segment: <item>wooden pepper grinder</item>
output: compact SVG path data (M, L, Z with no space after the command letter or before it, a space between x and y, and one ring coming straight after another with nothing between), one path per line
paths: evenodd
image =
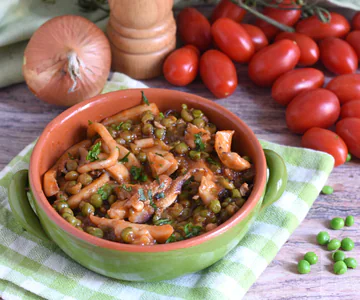
M107 34L110 41L112 56L112 70L122 72L136 79L149 79L161 75L163 61L170 52L175 49L176 43L176 24L172 13L173 0L109 0L110 12L110 19L107 28Z

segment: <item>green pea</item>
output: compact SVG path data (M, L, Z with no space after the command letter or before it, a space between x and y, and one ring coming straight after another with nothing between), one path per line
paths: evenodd
M166 127L166 128L170 128L171 127L175 124L177 119L175 118L177 117L172 116L168 116L170 117L165 118L161 121L162 125Z
M91 214L94 214L95 210L94 206L89 203L85 203L81 209L82 215L86 217L87 216Z
M216 125L211 123L208 123L206 127L204 128L212 134L215 134L217 130Z
M138 152L140 153L137 155L138 160L141 162L145 162L147 160L147 156L146 153L142 152Z
M75 171L72 171L68 172L65 176L65 180L69 181L76 180L77 180L77 179L79 175L79 173Z
M93 179L89 174L85 173L81 174L77 179L77 182L79 182L84 186L86 186L90 184L93 180Z
M328 195L332 194L334 191L334 189L330 186L324 186L322 190L322 193Z
M67 207L62 208L59 212L61 215L65 214L65 213L70 215L74 215L74 214L71 208Z
M109 199L107 200L110 205L111 205L117 200L115 195L111 195L107 198Z
M339 240L335 238L335 239L330 240L330 241L327 246L327 249L330 251L338 250L340 248L341 244L340 240Z
M121 233L121 237L124 242L127 243L131 243L134 239L134 233L132 228L130 227L126 227L128 228L123 229Z
M346 158L346 162L347 162L351 161L352 157L353 156L349 153L348 153Z
M330 240L330 238L329 234L325 231L320 231L322 232L319 232L317 236L317 240L318 244L322 245L326 245Z
M135 136L131 131L127 130L121 132L120 137L126 141L124 142L128 142L129 143L133 141L135 137ZM150 123L149 125L151 125Z
M126 143L126 141L122 138L118 138L114 140L117 141L115 142L121 145L125 145Z
M225 199L221 204L222 207L224 208L228 206L232 201L232 198L229 197Z
M317 257L316 253L312 252L307 252L304 256L304 260L306 260L311 265L313 265L317 263L318 261L318 255Z
M121 130L128 130L128 131L130 130L132 125L132 121L130 120L126 121L126 122L122 124L121 128L123 129Z
M75 217L73 216L69 216L65 218L66 221L73 226L79 226L81 223L81 221Z
M112 193L112 189L113 190L111 185L107 184L105 184L104 186L103 184L103 188L102 186L104 192L108 195L110 195Z
M178 144L177 144L174 149L175 152L179 154L183 154L187 153L189 149L188 148L187 144L183 142L182 142Z
M301 274L307 274L309 273L311 269L310 264L308 261L304 260L300 260L298 264L298 272Z
M355 258L349 257L350 258L346 258L345 257L344 262L348 268L350 268L355 269L357 266L357 262Z
M350 215L351 216L347 216L345 220L345 225L349 227L351 227L354 223L354 217Z
M239 190L238 189L234 189L230 192L232 193L232 198L241 198L241 195Z
M110 135L114 138L116 137L116 130L110 127L107 128L107 129Z
M181 104L181 108L184 109L188 109L188 108L187 104L183 104L185 103Z
M342 218L336 217L337 218L333 218L330 223L330 227L335 230L338 230L344 227L344 220Z
M213 200L212 200L209 205L210 210L214 213L219 213L221 209L221 205L219 200L217 199Z
M343 261L345 258L345 253L343 251L339 250L336 251L332 253L332 258L335 262L339 261Z
M209 216L210 214L209 210L205 209L204 209L200 211L200 216L205 218Z
M69 206L67 202L63 201L59 201L54 205L56 205L55 209L60 212L62 210L60 209L66 208L70 207Z
M197 109L193 109L192 112L193 116L196 118L200 118L204 115L202 111Z
M103 238L104 233L102 229L95 227L89 226L87 227L86 227L85 231L89 234L99 238Z
M154 120L154 116L151 111L145 111L141 119L142 124L143 123L146 123L150 121L153 121Z
M62 218L67 219L67 217L70 217L74 215L67 212L66 212L61 214Z
M224 177L220 177L219 180L219 182L225 189L232 190L235 188L234 184L228 180Z
M204 128L204 127L206 124L206 122L201 118L195 118L192 122L193 124L199 128Z
M187 122L192 122L194 118L193 117L191 113L186 109L182 109L181 114L182 119Z
M189 152L190 159L191 158L193 160L199 160L201 157L201 152L196 151L192 150Z
M78 163L74 160L68 160L66 163L66 168L69 172L71 171L75 171L78 167Z
M241 198L234 198L236 205L240 208L243 206L246 201L244 198L240 197Z
M164 137L166 132L165 133L165 129L161 128L156 128L155 130L155 134L156 138L160 139L161 141Z
M154 130L154 128L152 124L146 123L142 128L142 133L146 135L150 135L153 134Z
M96 208L98 208L102 206L103 202L102 198L100 194L94 193L96 194L93 194L90 198L90 204L94 206Z
M347 266L344 261L337 261L334 265L334 273L338 275L341 275L347 272Z
M351 251L354 247L354 243L352 239L348 238L344 238L341 242L341 248L346 251Z

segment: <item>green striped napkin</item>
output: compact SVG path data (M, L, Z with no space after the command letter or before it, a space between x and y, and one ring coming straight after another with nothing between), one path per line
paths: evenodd
M28 168L28 163L34 143L29 145L0 172L0 296L6 299L37 299L41 297L48 299L182 299L241 299L275 256L282 246L305 217L326 181L333 167L334 161L329 154L299 148L289 147L261 141L263 147L274 150L284 158L288 170L289 180L286 190L280 199L261 213L247 234L237 247L223 259L207 269L175 279L154 283L128 282L103 277L81 266L69 258L53 242L45 242L32 236L21 228L12 217L7 197L7 190L11 177L16 171ZM116 74L105 88L104 92L121 88L146 86L122 74Z

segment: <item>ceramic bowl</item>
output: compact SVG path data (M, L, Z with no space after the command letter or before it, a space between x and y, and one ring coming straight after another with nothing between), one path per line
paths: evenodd
M150 102L155 102L161 111L169 109L180 109L182 103L202 110L218 128L235 130L232 149L250 157L255 165L256 173L252 193L242 208L231 218L213 230L194 238L174 243L149 246L129 245L96 238L73 227L62 218L52 207L45 196L42 187L42 176L65 150L85 137L88 120L99 121L120 111L141 104L141 94L139 89L129 89L100 95L71 107L54 119L45 129L38 140L31 157L29 172L21 171L14 175L9 190L9 200L15 218L27 231L43 239L51 239L69 256L80 264L100 274L119 279L134 281L154 281L174 278L187 273L199 271L217 262L236 246L243 237L262 208L276 201L284 190L287 179L286 168L280 156L269 150L264 151L251 129L233 113L218 104L195 95L171 90L157 89L146 89L146 95ZM29 182L30 192L25 191ZM267 182L267 168L270 174Z

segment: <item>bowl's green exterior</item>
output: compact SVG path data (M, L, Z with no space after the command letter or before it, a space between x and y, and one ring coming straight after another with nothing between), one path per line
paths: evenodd
M230 228L225 232L205 242L195 246L181 249L163 252L128 252L99 247L84 240L79 239L65 231L54 223L46 213L38 206L37 201L32 200L43 228L48 236L67 254L73 259L85 267L97 273L113 278L132 281L156 281L175 278L184 274L199 271L213 264L222 258L239 243L250 227L260 210L262 198L257 204L251 212L242 220L237 225Z

